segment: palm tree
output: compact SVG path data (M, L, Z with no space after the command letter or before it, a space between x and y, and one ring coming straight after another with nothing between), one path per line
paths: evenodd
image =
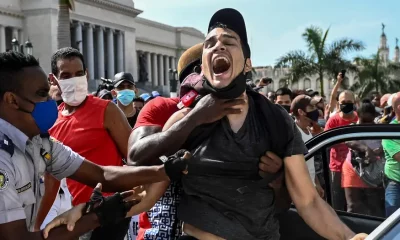
M286 54L277 60L276 67L290 67L289 73L286 77L290 78L293 83L306 76L317 74L319 75L320 87L320 91L321 95L324 95L324 90L323 82L324 76L332 78L337 76L337 75L342 69L346 69L348 71L357 71L357 67L343 57L347 53L353 51L359 51L365 48L362 42L344 38L327 45L327 40L329 28L324 32L320 27L311 26L305 30L302 36L306 42L308 47L308 53L301 50L292 51Z
M59 49L65 47L70 47L71 45L70 24L70 10L74 11L75 3L74 5L74 0L59 0L58 24L57 32L58 48Z
M378 53L371 56L371 58L367 58L359 57L355 58L355 61L359 67L360 70L358 75L359 81L354 84L350 89L358 93L361 98L366 97L371 91L375 91L379 92L383 94L393 92L393 89L397 89L400 85L399 75L400 71L400 64L388 63L386 67L379 56L379 50Z

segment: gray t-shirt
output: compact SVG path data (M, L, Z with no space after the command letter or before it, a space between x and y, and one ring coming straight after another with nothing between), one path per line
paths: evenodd
M182 179L184 194L178 209L178 217L183 221L205 231L227 239L279 239L279 225L274 216L274 190L268 186L252 188L251 192L241 193L236 189L246 186L254 186L260 179L258 165L261 157L271 146L268 134L256 134L257 131L264 131L262 119L257 117L253 100L249 98L249 112L241 129L236 134L231 130L229 122L226 118L221 120L209 138L192 151L193 156L189 164L189 174ZM302 140L301 135L292 119L288 114L285 119L293 123L291 129L282 129L282 131L294 131L294 137L287 145L284 157L299 154L304 154L307 150Z

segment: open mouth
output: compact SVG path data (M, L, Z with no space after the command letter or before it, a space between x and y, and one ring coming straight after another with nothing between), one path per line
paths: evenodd
M223 56L219 57L217 57L213 60L212 65L213 63L213 71L216 75L224 73L224 72L228 71L231 65L230 61L225 57Z

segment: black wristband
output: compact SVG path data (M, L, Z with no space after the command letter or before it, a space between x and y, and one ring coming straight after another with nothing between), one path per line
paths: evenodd
M165 171L170 180L175 181L180 180L183 173L182 172L186 170L187 170L188 166L187 159L184 158L184 156L187 151L183 149L181 150L180 150L176 153L175 154L168 157L163 156L159 158L164 162L164 165Z

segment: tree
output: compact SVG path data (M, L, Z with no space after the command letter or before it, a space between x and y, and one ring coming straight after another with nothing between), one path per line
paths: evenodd
M386 67L379 56L379 50L378 53L373 55L369 58L358 57L354 59L360 69L358 75L359 79L350 89L355 92L357 92L361 99L367 96L370 92L375 91L379 92L383 94L390 93L399 88L400 84L399 76L400 70L400 64L389 63Z
M324 88L323 81L324 77L336 78L337 75L343 68L350 72L357 71L357 67L353 65L350 61L344 58L344 54L354 51L360 51L365 48L363 42L345 38L335 41L328 45L327 40L329 28L324 32L320 27L311 26L305 30L302 36L308 47L308 51L307 53L301 50L292 51L279 58L276 63L276 67L289 67L290 69L289 73L286 77L290 78L292 82L296 82L306 76L310 76L315 74L319 74L320 88L321 95L324 95Z
M59 0L58 22L57 35L58 45L58 49L71 46L70 22L70 10L74 11L74 0Z

